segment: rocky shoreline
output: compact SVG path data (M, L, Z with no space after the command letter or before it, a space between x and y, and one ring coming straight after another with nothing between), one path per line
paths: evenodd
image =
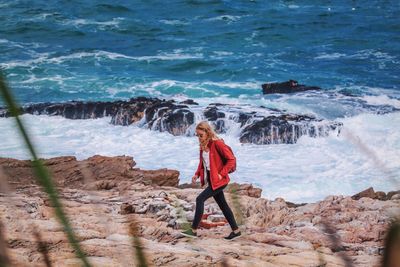
M248 184L231 184L226 190L227 199L241 224L243 236L232 243L221 238L231 231L216 203L211 199L205 203L205 215L199 230L200 237L192 241L179 235L180 230L193 219L196 196L203 190L190 184L179 184L179 172L175 170L143 170L136 168L134 158L125 156L109 157L97 155L79 162L75 157L60 157L43 160L58 188L65 209L83 248L93 266L132 266L135 259L129 227L133 221L137 223L137 232L140 237L149 266L344 266L343 253L357 266L379 266L383 250L383 243L389 223L400 214L400 191L376 192L371 188L352 196L330 196L315 203L293 204L280 198L269 200L261 197L261 190ZM78 266L79 262L54 214L48 198L35 181L29 161L4 158L0 158L1 195L0 202L2 231L7 244L7 253L14 266L44 266L43 256L38 250L35 232L39 232L53 266ZM341 242L335 243L333 237Z

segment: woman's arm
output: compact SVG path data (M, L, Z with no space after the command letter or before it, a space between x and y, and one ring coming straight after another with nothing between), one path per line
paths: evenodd
M220 173L223 177L227 175L229 170L230 170L234 167L236 159L235 157L230 150L225 144L223 141L217 140L219 141L215 141L215 145L221 157L223 157L226 159L226 163L225 164L221 170Z

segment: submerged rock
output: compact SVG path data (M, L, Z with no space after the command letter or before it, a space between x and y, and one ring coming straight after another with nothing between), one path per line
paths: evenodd
M290 81L275 83L268 83L262 84L263 95L264 94L274 94L278 93L282 94L287 93L292 93L305 91L312 90L320 90L321 88L314 86L310 86L302 85L298 84L298 82L294 80L288 80Z

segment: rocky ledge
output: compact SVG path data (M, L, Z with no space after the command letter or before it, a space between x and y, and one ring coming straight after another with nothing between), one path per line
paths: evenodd
M174 170L143 170L136 168L133 158L124 156L116 157L94 156L78 162L74 157L61 157L43 160L52 175L61 196L63 205L84 250L93 266L133 266L136 260L132 240L132 224L140 240L149 266L348 266L343 259L347 259L357 266L379 266L383 249L383 243L389 223L399 214L400 191L388 193L382 199L382 194L372 190L353 196L330 196L319 202L299 205L288 203L280 198L270 200L260 197L262 191L249 185L232 184L225 197L233 210L244 236L230 243L222 238L231 231L216 203L210 198L205 204L205 214L199 231L199 238L192 240L178 235L182 228L193 220L196 197L203 189L186 184L179 186L179 172ZM79 262L55 216L47 196L36 183L32 173L31 162L5 158L0 158L1 189L0 200L2 234L7 246L6 251L12 266L44 266L44 258L38 247L39 237L53 266L78 266Z
M313 137L325 137L331 132L339 133L342 126L340 122L323 120L311 115L292 114L285 111L263 107L251 107L244 105L232 105L217 103L213 103L203 108L190 99L180 102L169 100L153 98L139 97L126 101L104 102L86 102L74 101L63 103L44 103L28 105L20 108L20 114L26 113L38 115L62 116L69 119L92 119L104 117L111 117L110 124L127 126L133 124L156 131L168 132L174 135L185 135L190 136L194 135L195 125L201 120L208 120L213 124L218 133L224 133L233 128L238 128L240 142L259 144L295 143L301 136L306 135ZM7 117L11 115L5 108L0 108L0 117Z

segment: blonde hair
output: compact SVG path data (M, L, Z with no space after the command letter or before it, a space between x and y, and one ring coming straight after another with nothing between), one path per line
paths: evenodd
M196 125L196 130L199 130L204 131L207 137L205 141L204 142L200 142L200 147L203 151L206 148L210 140L218 140L220 139L217 135L214 130L211 126L207 121L202 121Z

